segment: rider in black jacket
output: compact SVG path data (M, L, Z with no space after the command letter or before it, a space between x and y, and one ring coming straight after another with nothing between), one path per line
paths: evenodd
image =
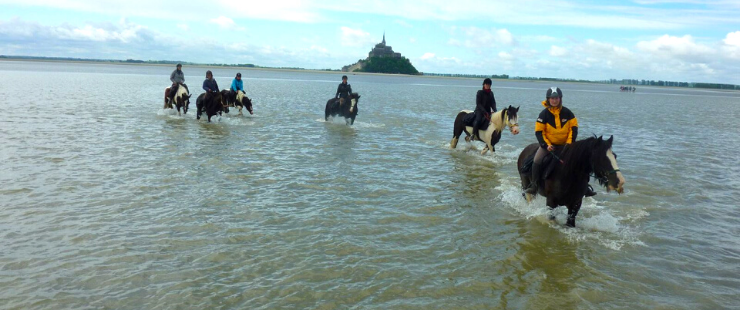
M335 97L340 99L340 104L342 104L349 99L350 95L351 95L352 91L350 84L346 83L348 78L345 74L343 77L342 75L342 83L339 84L337 90Z
M483 122L489 120L492 113L497 112L495 98L491 88L492 82L490 78L486 78L483 83L483 89L478 91L476 97L475 119L473 125L473 131L471 141L476 139L480 140L479 135L479 129Z

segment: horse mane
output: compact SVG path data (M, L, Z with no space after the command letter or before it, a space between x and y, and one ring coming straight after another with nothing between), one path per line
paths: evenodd
M567 146L560 154L560 158L564 163L563 170L578 173L583 173L588 174L592 172L593 168L591 162L591 156L593 149L598 141L597 137L589 137L589 138L577 141Z
M175 100L180 97L184 97L184 95L188 94L188 93L184 86L183 87L181 83L179 86L178 84L178 89L174 97L172 98Z
M505 126L506 122L506 118L508 114L508 109L503 109L501 110L496 112L492 114L491 115L491 124L493 124L494 131L501 132Z

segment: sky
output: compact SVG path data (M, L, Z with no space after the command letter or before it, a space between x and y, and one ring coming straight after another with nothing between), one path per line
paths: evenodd
M645 0L623 1L537 0L530 1L424 0L411 1L395 0L352 1L310 0L254 1L250 0L181 1L36 0L0 0L0 55L64 57L109 59L172 60L201 63L251 64L273 67L297 67L309 69L337 69L367 57L372 47L385 35L387 44L410 60L419 71L432 73L505 74L510 76L597 80L629 79L740 84L740 0Z

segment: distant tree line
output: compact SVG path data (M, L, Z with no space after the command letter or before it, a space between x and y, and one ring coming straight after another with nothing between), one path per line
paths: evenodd
M740 85L716 83L682 82L655 80L620 79L598 80L566 79L542 77L511 77L507 74L495 75L463 74L425 73L419 73L406 57L399 58L383 57L371 57L365 60L358 60L365 63L363 69L357 71L364 72L422 75L429 76L459 77L468 78L487 78L521 80L552 81L609 84L678 87L735 90L740 90ZM251 64L208 64L169 60L145 60L129 59L123 60L58 57L30 56L16 56L0 55L0 59L42 60L98 62L113 63L160 64L173 64L181 63L187 65L196 65L230 67L265 68L274 69L311 70L297 67L268 67ZM342 70L336 69L321 69L320 71L329 71L334 72Z
M432 73L428 73L424 72L426 73L421 73L422 75L427 76L433 76L452 77L473 78L484 78L505 79L509 79L509 75L505 74L499 75L491 75L469 74L454 74Z

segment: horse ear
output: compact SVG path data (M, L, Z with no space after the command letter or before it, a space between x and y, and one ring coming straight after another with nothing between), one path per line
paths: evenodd
M516 109L517 113L518 112L520 107L519 105Z
M606 142L609 147L611 147L611 146L613 142L613 134Z

